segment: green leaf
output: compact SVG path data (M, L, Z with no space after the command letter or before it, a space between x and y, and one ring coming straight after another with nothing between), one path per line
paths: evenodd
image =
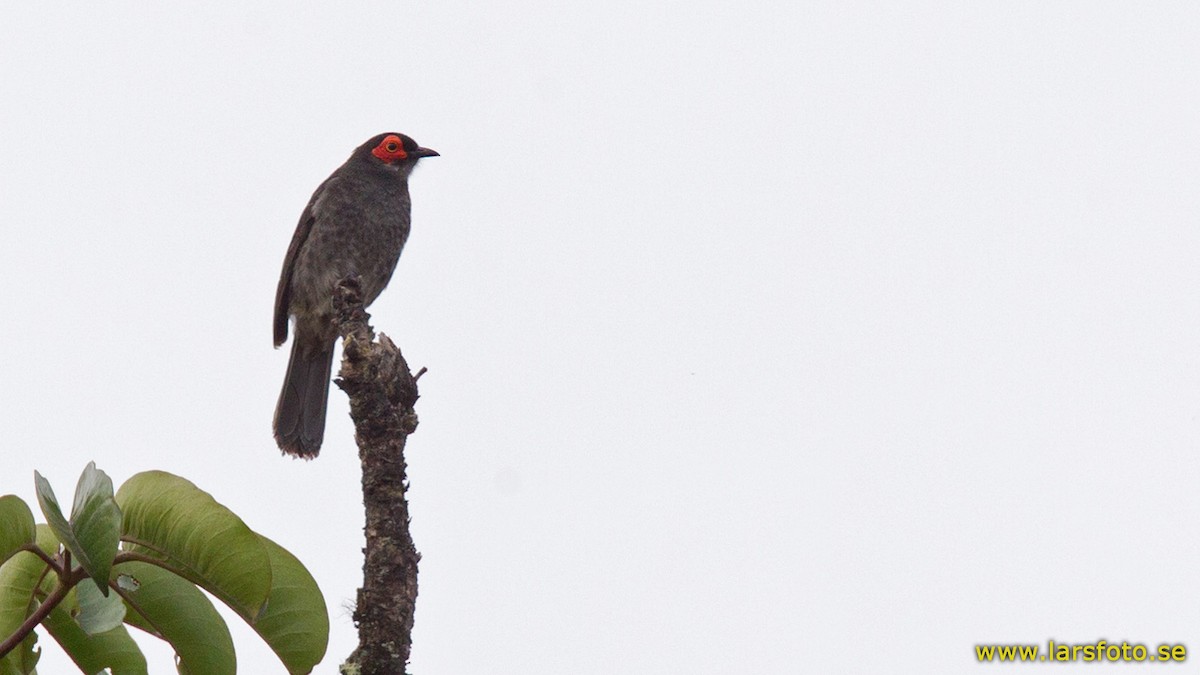
M37 631L31 631L23 641L9 654L8 658L0 659L0 675L30 675L36 672L36 667L41 655L41 648L35 649L38 638Z
M43 595L51 590L56 582L56 576L52 573L46 574L48 567L44 561L32 552L24 551L13 556L0 567L0 638L13 634L29 615L36 609L36 590L40 581ZM19 649L15 649L3 658L4 667L19 673L29 673L36 662L39 652L33 649L36 633L31 633ZM50 528L39 524L36 528L36 543L44 551L51 553L57 552L59 544Z
M92 584L81 584L75 588L80 612L75 617L76 621L85 632L90 635L95 635L109 631L122 623L126 610L125 606L120 597L114 594L106 597Z
M311 672L314 666L324 658L328 642L329 618L324 599L313 577L296 557L274 542L259 535L270 556L273 579L273 583L265 611L252 625L279 657L292 675L300 675Z
M124 626L119 626L109 631L89 636L61 606L51 611L42 624L84 673L97 673L108 667L113 675L147 675L147 666L144 656Z
M227 604L246 620L252 622L261 612L271 586L271 565L266 548L255 533L239 518L189 481L166 472L150 471L134 475L121 486L115 498L123 514L123 535L128 549L158 559L185 578L199 585Z
M329 626L327 607L314 579L296 558L272 541L251 531L238 517L187 480L164 472L152 471L135 475L120 488L116 497L124 516L123 530L128 549L158 559L166 569L174 571L218 597L256 629L292 674L307 673L323 658L327 647ZM166 637L161 624L150 621L153 614L161 622L166 615L149 609L144 622ZM141 586L139 591L122 594L129 598L144 591L146 580L141 574L131 574ZM196 667L195 673L224 672ZM125 562L117 570L122 574L129 573ZM129 617L132 626L142 620Z
M35 470L35 482L39 503L51 528L91 578L103 595L108 596L108 580L113 558L117 553L120 536L121 514L113 497L111 480L104 472L96 469L94 462L90 462L82 474L78 483L70 522L66 521L49 482Z
M36 531L32 513L27 504L21 499L13 494L0 497L0 565L7 560L22 547L35 541Z
M80 559L80 563L91 576L97 588L107 597L109 573L113 559L118 551L122 518L114 497L112 481L106 473L96 468L95 462L89 462L78 481L71 517L71 525L87 555L87 559Z
M33 601L34 589L48 566L37 556L29 551L18 553L20 548L37 540L38 530L28 505L15 495L0 496L0 640L11 635L34 609ZM38 638L36 631L30 633L23 641L0 661L0 675L26 675L33 672L40 655L40 649L34 649ZM43 526L46 531L43 541L49 554L56 552L58 545L49 530ZM46 586L52 585L54 577L49 577Z
M74 542L74 534L67 519L63 514L50 484L40 473L35 470L35 486L40 507L47 519L47 523L60 542ZM72 545L68 544L66 548L70 549ZM80 548L77 542L75 542L76 547Z
M178 671L181 675L223 675L236 673L236 657L229 629L207 596L192 583L166 570L148 563L133 561L118 564L113 572L131 579L119 584L119 591L128 605L126 622L169 642L179 658Z

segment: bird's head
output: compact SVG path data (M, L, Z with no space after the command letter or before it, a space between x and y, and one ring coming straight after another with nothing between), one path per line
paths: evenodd
M407 135L391 132L377 135L358 148L357 153L372 162L396 170L410 171L419 159L426 157L440 156L437 152L431 149L420 147L416 141Z

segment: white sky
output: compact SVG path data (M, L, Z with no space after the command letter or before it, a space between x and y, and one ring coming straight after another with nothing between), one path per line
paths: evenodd
M1194 3L910 3L888 9L856 3L692 2L520 3L270 3L234 8L198 3L7 3L0 16L0 490L33 501L32 470L42 470L67 502L79 472L93 458L118 483L151 467L183 474L304 560L325 592L334 620L329 654L316 673L332 673L358 640L346 609L362 576L358 464L344 395L334 390L323 455L311 464L280 458L269 424L288 353L271 349L271 309L281 260L309 194L366 137L394 129L442 152L413 175L414 230L393 282L371 312L425 376L409 453L413 526L422 561L412 669L420 673L960 673L975 667L972 645L982 642L1181 642L1199 651L1200 231L1200 8ZM231 619L243 673L283 673L265 646ZM146 641L154 673L172 672L169 651ZM49 646L43 673L71 672L56 645Z

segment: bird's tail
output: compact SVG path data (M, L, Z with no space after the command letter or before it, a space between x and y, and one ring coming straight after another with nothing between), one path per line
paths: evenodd
M291 455L308 459L318 456L323 437L332 364L334 343L312 345L311 342L294 339L291 355L275 414L273 426L275 438L281 450Z

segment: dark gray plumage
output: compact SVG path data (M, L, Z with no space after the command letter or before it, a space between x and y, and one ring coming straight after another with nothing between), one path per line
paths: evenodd
M372 303L386 286L396 266L410 229L410 197L406 180L420 158L439 155L402 134L386 133L373 137L354 151L350 158L317 188L302 214L285 259L277 290L274 318L274 342L277 347L286 342L289 316L296 317L292 351L274 419L274 434L279 447L287 454L308 458L316 457L322 444L333 352L338 334L333 323L332 298L335 284L350 273L360 275L364 305Z

